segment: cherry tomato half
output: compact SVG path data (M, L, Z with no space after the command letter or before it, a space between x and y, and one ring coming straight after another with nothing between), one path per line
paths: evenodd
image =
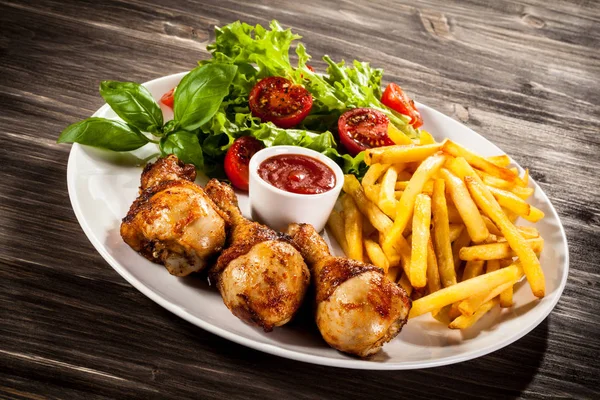
M260 118L264 122L272 122L277 126L281 128L290 128L295 126L301 122L309 113L311 109L313 101L311 94L303 87L299 85L294 85L290 80L280 77L269 77L263 79L256 84L250 93L249 98L249 105L253 115Z
M341 142L350 155L355 155L364 150L369 148L393 145L394 143L387 134L389 119L386 115L377 110L369 108L356 108L348 111L341 115L338 121L338 130Z
M247 191L249 186L249 163L252 156L265 146L258 140L249 136L237 138L227 151L224 162L224 168L227 176L233 185L237 188L241 190Z
M160 101L165 105L173 109L174 101L174 94L175 88L173 88L162 96Z
M416 107L413 100L408 97L399 86L394 83L390 83L386 88L382 96L381 100L383 104L399 113L411 117L411 121L410 123L415 129L423 125L423 121L420 113Z

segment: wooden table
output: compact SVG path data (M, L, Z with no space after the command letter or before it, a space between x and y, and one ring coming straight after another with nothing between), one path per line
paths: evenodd
M463 397L512 398L599 398L600 369L600 275L600 179L600 8L596 2L537 1L487 2L433 1L371 4L365 0L335 4L311 0L300 2L193 1L187 0L35 1L1 0L0 5L0 174L0 397L19 399L64 398L257 398L442 398ZM144 81L192 68L197 60L208 57L205 47L213 38L213 27L239 19L264 24L274 18L299 33L312 55L329 54L335 59L359 57L385 69L385 81L397 81L415 98L470 126L530 168L532 177L543 187L560 214L569 239L571 263L569 280L560 302L550 316L526 337L493 354L457 365L419 371L373 372L330 368L300 363L257 352L217 337L167 312L124 281L91 246L74 217L67 193L66 170L69 146L54 143L65 126L92 114L103 102L97 90L100 79Z

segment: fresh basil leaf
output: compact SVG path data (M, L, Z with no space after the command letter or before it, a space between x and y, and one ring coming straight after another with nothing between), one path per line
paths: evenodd
M179 129L179 123L175 120L170 120L164 125L162 130L164 135L168 135L170 133Z
M100 94L110 106L116 114L126 122L142 131L154 133L160 133L163 123L163 117L161 109L147 89L143 86L137 83L131 82L122 82L110 81L102 81L100 85Z
M237 66L225 64L208 64L197 67L185 76L179 84L174 97L174 119L178 121L181 128L190 131L196 129L211 119L220 107L224 98L229 92L229 87L237 71Z
M203 170L204 168L204 158L197 134L181 130L173 133L161 139L160 144L160 148L163 155L174 154L181 160L186 163L194 164L198 169Z
M141 133L134 127L128 125L120 121L103 118L92 117L71 125L64 130L58 138L57 143L78 143L86 145L116 151L129 151L137 149L148 143L149 139Z

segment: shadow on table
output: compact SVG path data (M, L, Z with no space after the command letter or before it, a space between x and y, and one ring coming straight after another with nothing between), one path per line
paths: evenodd
M274 356L241 346L211 334L191 324L182 323L184 329L200 340L204 351L213 351L218 357L222 368L230 369L235 375L234 385L238 384L241 391L250 382L260 381L260 386L270 393L279 392L285 398L285 393L311 397L318 395L322 398L365 398L377 394L377 398L387 397L394 394L434 398L448 397L473 398L495 398L508 399L517 398L530 384L542 363L547 346L548 328L548 318L530 333L513 344L486 356L458 364L428 369L404 371L370 371L333 368L303 363ZM265 394L259 390L246 398L263 398ZM164 310L168 318L178 318ZM308 318L305 309L302 318Z

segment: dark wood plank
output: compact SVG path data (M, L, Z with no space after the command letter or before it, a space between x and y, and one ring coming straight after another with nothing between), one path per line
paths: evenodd
M375 397L598 398L600 369L599 272L600 244L600 95L597 88L600 77L600 8L597 2L486 1L356 2L270 2L162 0L56 1L1 1L0 6L0 165L0 397L14 399L67 398L354 398ZM569 281L557 308L539 327L514 344L488 356L453 366L418 371L374 372L325 368L278 358L236 345L206 332L165 311L129 285L103 261L84 236L71 210L65 180L69 147L54 144L59 132L68 124L90 115L103 103L96 89L101 79L144 81L193 67L196 60L208 57L205 46L213 38L212 27L239 19L252 23L265 23L274 18L300 33L311 54L329 54L335 59L350 60L356 56L386 70L385 80L399 82L413 97L465 123L500 146L530 171L552 200L563 221L569 239L571 263Z

